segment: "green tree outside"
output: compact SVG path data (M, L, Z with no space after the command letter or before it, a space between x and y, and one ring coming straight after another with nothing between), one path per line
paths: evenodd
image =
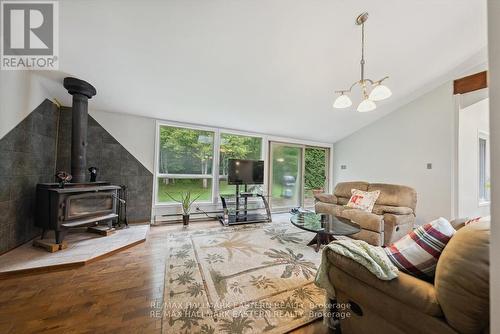
M326 150L322 148L313 148L309 147L305 149L305 171L304 176L305 188L306 190L321 189L325 187L326 179Z
M212 174L214 142L215 133L211 131L184 128L169 126L160 126L160 138L159 171L163 174L185 174L208 175ZM235 187L227 184L228 164L228 159L239 159L260 160L262 156L262 138L225 133L221 133L220 151L219 182L220 194L235 192ZM158 178L158 202L173 202L166 194L176 195L187 191L200 196L199 201L210 201L212 197L212 178L198 179ZM322 148L306 147L304 153L305 159L304 172L304 185L306 198L312 197L312 190L324 188L326 181L327 151ZM273 153L273 159L280 162L273 165L273 197L280 197L282 192L283 175L291 175L297 180L300 176L299 166L301 149L296 147L279 146Z
M214 140L215 132L167 126L160 126L160 148L159 165L160 173L169 174L187 174L208 175L212 174ZM234 186L227 186L228 159L244 159L257 160L261 159L262 138L222 133L221 137L220 152L220 182L219 187L221 193L227 193L234 192ZM191 179L159 178L158 183L158 202L173 202L166 194L176 195L187 191L200 195L199 201L211 201L212 179Z

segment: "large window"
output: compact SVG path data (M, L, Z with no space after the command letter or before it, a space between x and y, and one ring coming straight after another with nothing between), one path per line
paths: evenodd
M479 133L479 174L478 172L479 179L479 203L481 204L490 203L490 172L489 163L490 165L489 156L489 144L488 135L484 133Z
M262 137L220 132L219 131L166 125L159 125L159 146L157 184L157 203L175 203L174 199L180 199L182 193L190 192L192 196L197 197L199 202L216 202L220 193L234 193L235 187L227 184L228 166L228 159L245 159L258 160L262 159Z
M220 138L219 161L219 193L222 194L235 193L235 185L227 185L228 165L229 159L238 159L261 160L262 156L262 138L226 133L221 133ZM262 186L254 186L255 189L248 189L251 190L262 190Z
M272 137L256 135L214 128L158 123L157 134L157 156L155 170L155 204L169 206L181 199L181 195L190 192L192 197L197 197L197 202L216 205L219 201L221 194L234 194L236 186L228 185L229 159L266 160L265 185L248 185L248 191L270 195L274 207L305 206L309 207L315 203L311 192L316 189L327 189L329 147L309 146L301 143L283 144L272 141Z
M211 131L168 126L161 125L159 132L159 168L157 194L157 198L158 202L173 202L173 199L179 199L181 193L190 192L194 195L199 196L198 201L212 201L213 158L215 133Z

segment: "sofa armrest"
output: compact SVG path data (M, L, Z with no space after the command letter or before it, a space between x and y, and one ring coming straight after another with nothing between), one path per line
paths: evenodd
M363 229L372 231L380 233L384 231L383 220L383 216L368 212L362 210L349 208L344 206L344 210L342 212L342 217L347 218L357 224Z
M371 273L364 267L358 263L344 256L335 253L327 248L327 258L331 265L329 275L335 277L335 271L340 270L346 273L354 279L359 280L371 287L380 291L389 296L426 314L437 317L444 316L439 304L434 286L430 283L399 271L399 277L389 281L381 280ZM334 288L349 293L349 286L336 286L334 278L332 283Z
M384 245L387 246L396 241L400 239L412 230L414 226L416 219L414 214L401 215L397 215L389 213L385 213L383 217L384 217Z
M337 198L336 196L332 194L322 193L314 193L314 198L318 201L326 203L335 204L337 204Z
M405 215L412 214L414 213L412 209L408 207L386 206L388 205L378 205L376 204L373 209L372 212L379 215L383 215L387 213L398 215Z

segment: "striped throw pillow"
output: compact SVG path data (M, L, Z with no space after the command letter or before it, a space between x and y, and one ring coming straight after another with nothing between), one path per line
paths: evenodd
M456 231L450 223L444 218L440 218L431 222L421 226L412 231L396 242L385 248L385 251L390 259L399 270L417 277L427 279L433 277L438 260L444 248Z

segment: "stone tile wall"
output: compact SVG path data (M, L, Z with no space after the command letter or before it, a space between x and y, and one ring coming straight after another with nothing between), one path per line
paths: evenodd
M37 236L41 232L34 225L36 183L55 182L55 171L60 170L70 171L71 139L71 108L59 108L49 100L45 100L26 118L0 140L0 254L9 250ZM129 221L149 221L151 217L152 199L153 175L101 126L89 115L87 159L88 166L94 166L99 168L98 180L107 181L119 185L126 184L129 189L128 213Z
M43 182L53 182L56 165L56 149L57 127L59 112L58 107L49 100L45 100L28 116L6 135L0 139L0 254L33 238L40 232L34 225L34 216L36 184Z
M95 120L89 115L88 122L88 132L87 165L99 168L97 181L107 181L117 185L127 185L128 189L128 204L127 208L128 218L130 222L147 221L151 221L153 174L148 170ZM62 107L59 125L59 133L57 166L57 170L64 170L70 172L71 150L71 108Z

